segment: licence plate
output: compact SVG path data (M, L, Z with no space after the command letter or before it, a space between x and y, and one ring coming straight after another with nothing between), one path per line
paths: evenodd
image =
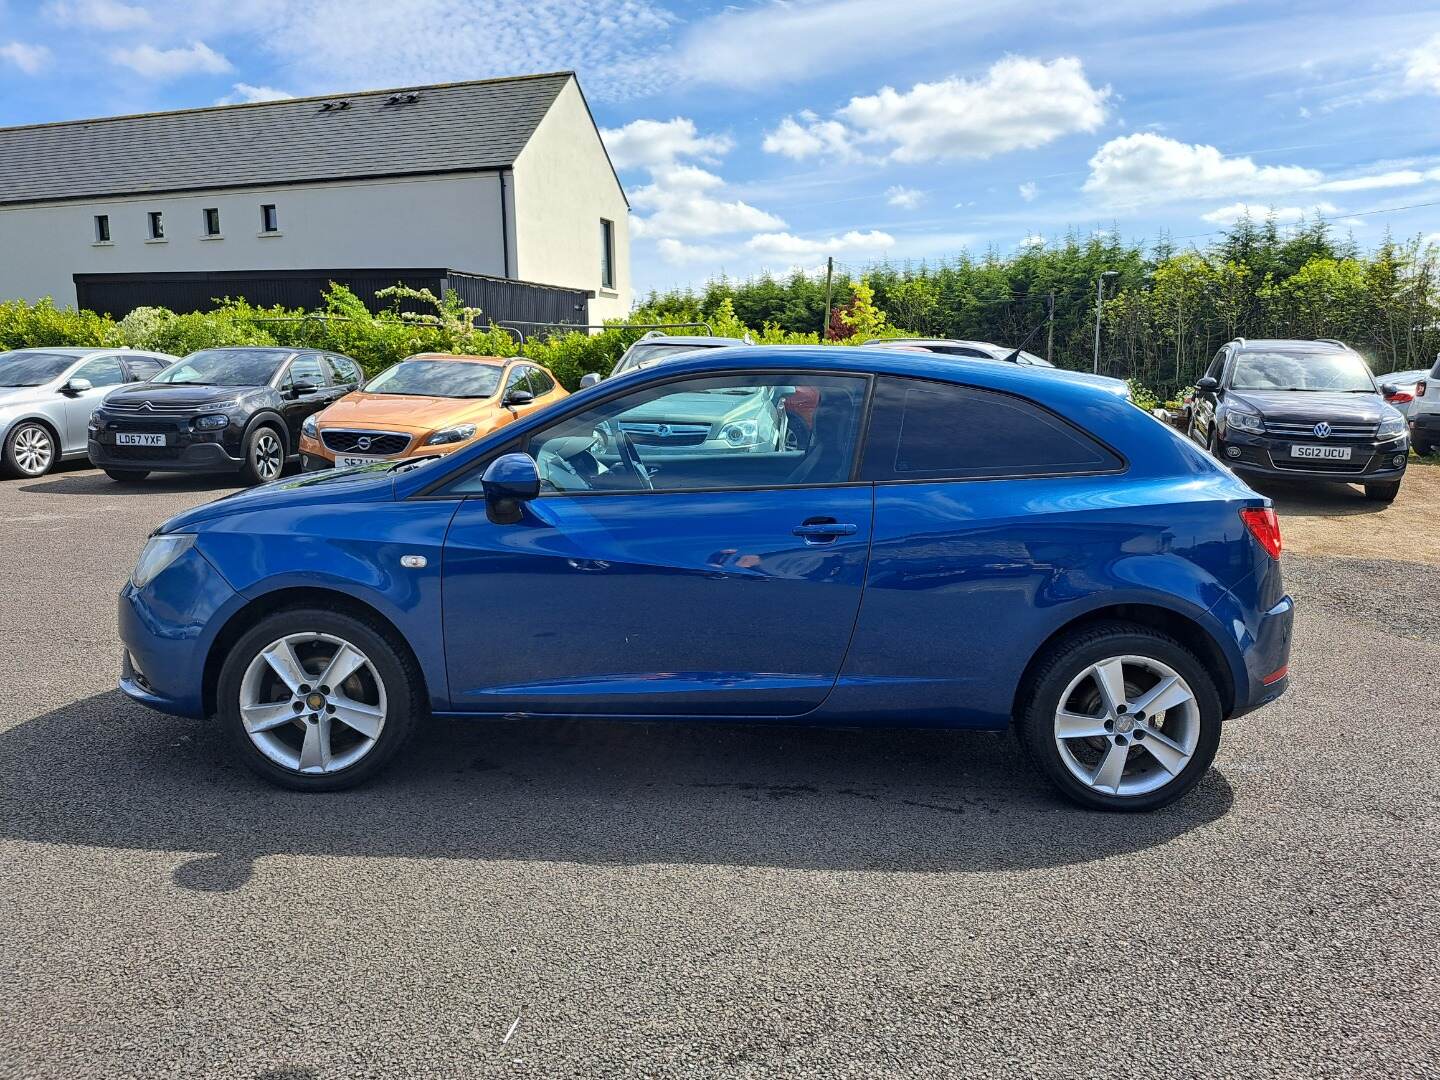
M116 445L145 446L162 447L166 445L166 435L158 433L117 433L115 439Z
M1350 460L1352 447L1344 446L1292 445L1291 450L1292 458L1327 460Z
M376 462L389 460L383 457L369 456L337 455L335 462L335 467L342 468L364 465Z

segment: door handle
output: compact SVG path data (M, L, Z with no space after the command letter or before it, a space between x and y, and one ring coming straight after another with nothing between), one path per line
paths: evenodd
M838 523L832 520L812 520L792 528L792 534L809 542L826 542L841 536L855 535L859 530L856 524Z

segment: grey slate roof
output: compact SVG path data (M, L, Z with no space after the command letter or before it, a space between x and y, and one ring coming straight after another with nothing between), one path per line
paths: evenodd
M547 74L241 105L0 129L0 205L4 204L384 176L430 174L512 166L573 72ZM388 104L393 94L419 94L414 104ZM349 108L322 110L323 103L347 101Z

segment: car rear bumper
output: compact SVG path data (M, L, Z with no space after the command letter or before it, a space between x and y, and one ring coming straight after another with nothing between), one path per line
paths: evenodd
M1255 617L1253 624L1231 624L1240 637L1245 664L1246 685L1237 689L1235 707L1231 714L1232 718L1251 712L1281 696L1289 686L1289 664L1292 640L1294 609L1292 597L1285 595L1274 606Z

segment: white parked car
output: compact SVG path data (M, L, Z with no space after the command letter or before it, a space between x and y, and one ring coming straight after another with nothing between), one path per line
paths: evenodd
M1418 453L1427 454L1440 448L1440 356L1437 362L1425 378L1415 385L1413 400L1409 403L1408 416L1411 432L1411 444Z
M1376 382L1386 389L1386 401L1408 417L1411 403L1416 395L1417 384L1428 378L1429 369L1415 369L1390 373L1376 377Z
M89 418L104 396L126 382L145 382L177 360L170 355L114 348L41 347L0 352L0 475L25 478L41 477L62 459L86 457Z

